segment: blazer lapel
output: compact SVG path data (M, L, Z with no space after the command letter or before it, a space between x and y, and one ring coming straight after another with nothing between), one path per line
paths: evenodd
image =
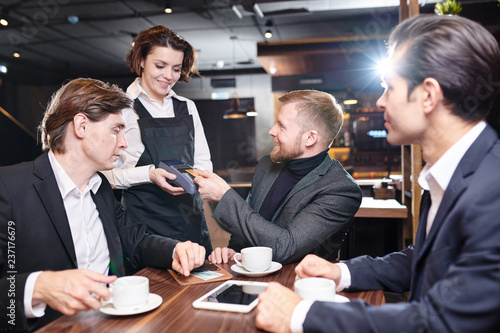
M453 207L460 196L466 189L468 185L468 179L475 171L498 137L496 133L488 124L483 131L465 154L458 165L443 196L442 200L426 240L423 244L422 250L418 252L418 257L422 258L431 245L437 233L449 212Z
M254 210L259 212L263 202L276 179L279 175L284 165L274 163L269 159L268 163L270 163L270 170L268 175L264 178L259 187L258 192L254 193L255 199L253 199L254 203ZM266 168L266 166L263 167Z
M75 268L77 268L77 261L70 228L62 198L52 169L48 157L48 153L45 153L34 161L34 174L41 180L33 184L33 185L38 194L43 205L60 238L64 245L69 256L74 264Z
M282 203L278 208L273 216L273 221L275 217L280 215L282 211L289 199L299 191L306 187L315 182L327 172L331 168L333 164L333 160L327 155L325 159L318 167L313 170L298 182L290 191L285 198Z

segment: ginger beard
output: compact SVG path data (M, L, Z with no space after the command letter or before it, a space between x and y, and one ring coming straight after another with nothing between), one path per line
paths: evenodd
M301 147L301 137L303 133L301 133L296 139L294 143L289 148L285 147L282 143L274 141L275 145L273 149L270 154L271 160L275 163L285 163L305 153Z

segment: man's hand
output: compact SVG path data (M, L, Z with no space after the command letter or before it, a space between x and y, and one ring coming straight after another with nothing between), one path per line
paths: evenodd
M222 248L216 247L213 251L208 258L210 262L218 264L223 263L227 263L228 261L233 259L234 255L236 252L232 249L226 247Z
M326 260L315 255L307 255L299 264L295 269L297 275L296 279L299 279L313 277L322 277L334 280L337 286L339 285L341 274L340 268L335 264Z
M181 187L177 187L170 184L166 181L167 178L173 180L177 177L173 174L172 174L161 168L157 168L149 171L149 177L152 182L158 186L163 190L173 195L177 195L186 194L185 190Z
M204 170L198 171L198 176L193 181L199 186L198 190L204 200L208 201L219 202L222 197L231 187L220 177L214 173Z
M101 305L101 299L108 300L111 296L109 289L102 284L109 284L116 280L116 276L107 276L85 269L72 269L74 270L54 271L44 271L37 277L34 290L32 303L43 302L47 304L52 308L66 315L72 315L82 311L93 309L97 310Z
M259 294L259 303L256 310L256 326L261 329L271 332L291 332L290 323L293 312L298 303L302 300L296 293L276 282L270 282L265 292Z
M189 241L178 243L175 247L175 251L174 258L172 264L172 268L185 276L189 276L191 270L202 265L205 260L205 255L206 251L204 247Z

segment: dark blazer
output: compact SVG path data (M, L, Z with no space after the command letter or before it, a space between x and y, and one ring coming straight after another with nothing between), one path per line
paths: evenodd
M70 229L62 199L46 152L34 161L0 168L0 330L9 329L33 330L46 324L62 314L47 307L45 316L39 319L26 319L24 312L24 303L23 298L26 279L30 273L42 270L51 270L55 271L78 268ZM125 274L124 259L135 267L150 266L166 268L171 266L173 250L178 241L158 236L149 235L144 225L133 223L125 214L120 204L116 201L111 188L105 177L101 175L102 184L93 198L102 221L110 253L110 272L121 275ZM14 313L16 327L8 324L12 317L8 317L7 313ZM6 308L15 300L15 310ZM10 283L15 280L15 287Z
M274 182L283 168L282 164L273 163L269 156L265 156L259 163L255 171L252 187L246 202L233 190L227 191L218 204L214 212L214 217L222 227L232 234L229 246L238 251L243 247L252 246L267 246L273 248L273 260L283 263L288 263L301 260L306 254L311 253L332 259L337 257L342 238L360 205L362 196L360 189L354 180L344 169L338 161L332 159L327 155L323 162L298 182L288 194L269 222L258 214L262 204Z
M500 144L496 132L488 125L462 158L448 185L428 236L425 238L426 220L428 207L423 199L420 223L415 246L398 253L390 254L382 258L359 257L347 262L352 278L351 290L383 289L398 292L410 290L409 302L375 307L359 301L343 304L315 302L311 308L304 323L305 332L317 331L343 332L498 332L500 328Z

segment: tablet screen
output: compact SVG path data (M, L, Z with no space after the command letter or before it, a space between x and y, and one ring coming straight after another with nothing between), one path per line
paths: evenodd
M264 286L252 286L250 292L246 292L249 286L237 285L231 284L233 285L228 284L207 297L206 301L210 302L234 304L247 305L251 304L257 298L259 293L264 291L266 287Z
M224 311L247 312L251 311L258 304L258 294L266 290L267 283L250 281L239 281L231 280L224 283L193 302L194 308L217 310Z

